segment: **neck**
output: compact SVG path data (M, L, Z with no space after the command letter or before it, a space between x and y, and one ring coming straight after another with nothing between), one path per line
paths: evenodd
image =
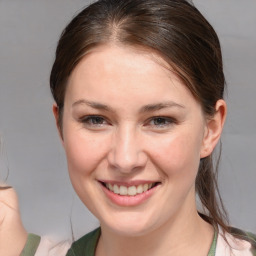
M195 206L194 208L186 211L179 211L173 219L159 228L142 236L123 236L119 234L116 234L105 227L101 226L102 230L102 234L100 238L96 253L96 256L115 256L119 255L128 256L139 256L146 255L150 256L161 255L170 255L174 256L183 255L187 255L206 256L210 248L213 239L214 233L213 227L207 223L199 216Z

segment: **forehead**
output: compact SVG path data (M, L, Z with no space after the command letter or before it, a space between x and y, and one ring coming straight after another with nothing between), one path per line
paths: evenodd
M95 48L88 52L84 58L80 62L73 71L69 79L66 95L74 99L83 95L87 97L92 97L97 100L101 100L105 101L106 99L115 101L117 97L124 102L133 100L144 101L155 101L157 96L162 98L160 99L167 101L171 98L192 97L190 92L171 68L160 56L153 52L143 49L131 47L122 47L114 45L104 45Z
M173 79L174 76L172 68L161 56L154 51L142 47L128 46L109 44L105 45L101 45L90 50L85 55L75 68L71 75L71 79L79 73L81 74L82 68L84 72L90 69L90 73L96 69L99 73L99 71L104 71L104 74L111 73L115 72L124 73L131 71L135 74L150 72L158 72L158 75L160 75L160 70L166 76L170 75Z

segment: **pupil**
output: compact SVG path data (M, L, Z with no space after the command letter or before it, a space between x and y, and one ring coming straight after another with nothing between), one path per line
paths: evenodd
M157 118L155 121L156 126L157 125L166 123L164 122L166 121L162 118Z
M92 119L93 123L94 124L102 124L102 118L99 117L95 117Z

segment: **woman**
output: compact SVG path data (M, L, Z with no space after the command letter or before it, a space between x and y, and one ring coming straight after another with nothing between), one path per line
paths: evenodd
M82 201L99 220L101 227L72 244L66 255L203 255L255 255L255 240L247 234L229 228L221 201L216 196L218 192L212 158L212 153L220 138L226 116L226 104L223 98L225 82L222 66L221 51L217 35L211 26L193 5L183 0L125 0L102 0L90 5L74 18L66 28L60 38L50 79L51 90L56 103L53 110L62 143L66 153L69 172L74 189ZM34 242L28 239L25 249L21 255L30 255L25 253L28 244L37 250L39 238ZM202 212L198 213L196 194L200 199Z

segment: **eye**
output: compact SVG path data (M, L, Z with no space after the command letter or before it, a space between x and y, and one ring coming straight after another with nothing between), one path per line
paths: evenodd
M80 118L80 122L87 126L96 127L101 127L108 124L108 123L105 119L104 117L100 116L88 116Z
M149 120L148 125L154 128L154 127L159 128L167 128L177 122L172 118L168 117L154 117Z

